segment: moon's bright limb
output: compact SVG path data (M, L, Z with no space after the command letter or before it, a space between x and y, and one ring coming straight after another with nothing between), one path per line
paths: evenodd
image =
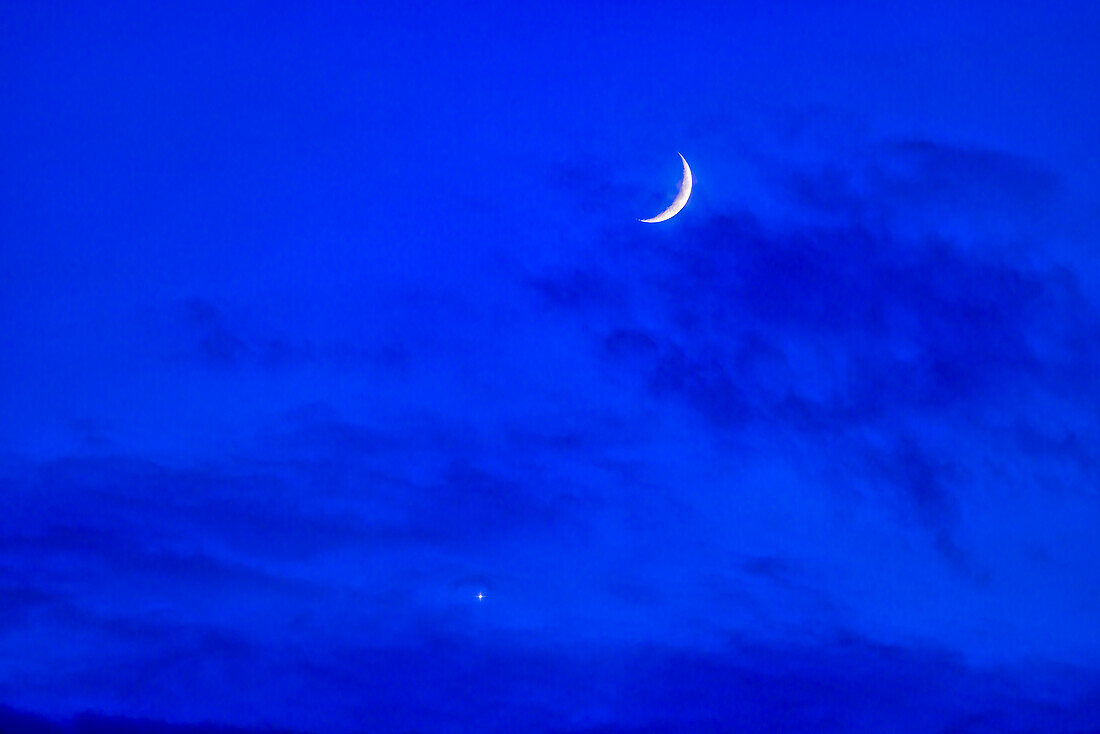
M653 218L637 220L646 223L654 223L666 221L674 216L682 210L686 204L690 195L692 187L692 175L689 167L682 154L679 154L683 163L683 176L678 193L668 208Z

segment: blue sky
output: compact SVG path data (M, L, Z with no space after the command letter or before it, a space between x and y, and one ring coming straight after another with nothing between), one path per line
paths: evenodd
M1100 232L1097 11L1090 3L798 3L584 3L373 5L46 3L6 3L0 25L0 268L0 729L28 731L573 732L739 731L1084 732L1100 728L1100 410L1100 269L1093 254ZM696 182L688 208L664 225L640 225L674 196L681 152Z

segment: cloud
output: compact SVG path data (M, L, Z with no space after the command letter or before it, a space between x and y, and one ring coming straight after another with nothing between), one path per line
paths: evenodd
M1092 673L1039 663L993 673L975 660L1089 660L1081 610L1092 604L1083 560L1094 545L1086 477L1094 477L1098 313L1070 274L906 223L917 202L948 206L936 183L956 164L936 145L887 143L865 154L876 165L837 166L828 185L795 201L803 216L773 222L758 212L679 218L675 237L658 229L607 230L579 260L520 272L497 293L394 298L384 324L353 339L335 329L323 335L204 299L177 303L156 316L158 361L235 391L239 374L264 373L259 397L277 404L201 456L170 459L129 449L112 423L78 422L79 453L8 461L0 474L0 660L0 700L59 713L108 712L58 726L161 726L110 718L112 711L261 726L266 720L305 731L468 729L470 720L486 731L801 731L904 731L1088 729ZM1001 179L1041 200L1044 183L1012 159L976 153L967 188L995 191Z
M168 340L165 351L174 359L182 358L208 368L223 370L249 368L267 370L286 370L310 365L402 367L409 356L396 339L367 349L345 339L333 338L324 341L298 337L284 329L270 329L241 313L231 313L231 309L203 298L193 297L177 303L167 311L150 315L149 329L156 332L158 341Z
M968 256L944 241L903 242L895 236L856 229L829 229L773 233L746 219L717 218L687 231L683 247L662 254L662 271L638 300L661 306L660 324L629 322L611 326L602 347L611 359L643 371L653 392L681 396L718 423L738 423L753 416L781 416L812 421L868 419L905 407L936 407L969 402L1025 376L1057 390L1062 375L1081 375L1098 365L1100 354L1086 337L1098 320L1070 283L1008 264ZM588 277L618 280L628 276L597 269ZM628 291L605 282L604 291ZM1067 334L1066 324L1076 322L1080 326Z
M989 228L998 219L1010 221L1017 231L1052 207L1061 188L1058 177L1029 159L1002 151L913 138L888 140L877 144L847 142L837 150L825 145L815 148L818 161L774 159L763 163L763 174L777 195L807 213L811 213L827 221L902 226L928 231L930 227L967 223Z
M481 730L568 733L682 731L746 732L789 731L797 732L954 731L1087 731L1098 723L1094 707L1100 682L1086 671L1054 668L991 670L972 667L941 651L884 646L854 635L826 638L813 647L732 641L714 650L689 652L654 644L612 651L592 648L550 650L472 635L428 637L414 644L300 653L297 663L273 665L282 675L275 684L336 709L328 731L358 730L368 720L375 731L463 731L476 719ZM0 726L15 732L231 732L245 729L124 718L87 712L60 723L10 708L0 710ZM224 667L235 651L210 640L200 646L201 654L176 660L175 667L185 679L202 660L209 671ZM323 726L327 715L304 712L293 717L305 731ZM1028 692L1028 679L1044 681L1045 693ZM158 687L155 676L137 688L150 693ZM257 692L243 680L241 694L251 697ZM246 731L273 731L253 723ZM137 682L136 670L123 678Z
M1092 375L1100 371L1100 314L1065 268L1042 266L996 246L981 248L950 227L943 234L913 224L912 215L935 202L962 220L988 210L1020 217L1020 209L1050 200L1057 190L1057 178L1025 159L996 151L955 147L924 140L902 140L867 146L844 163L839 157L818 168L771 164L776 181L784 177L801 215L774 222L746 213L680 219L674 240L650 229L609 232L587 266L531 276L532 293L551 309L583 319L593 338L589 346L607 365L657 401L685 406L719 433L731 438L763 433L835 448L820 465L842 467L855 486L877 487L882 502L901 501L901 516L923 527L944 557L976 574L957 535L958 495L982 480L963 447L989 441L1005 452L1015 440L1026 450L1052 452L1090 474L1091 458L1076 439L1059 443L1022 430L1005 439L1005 419L1024 427L1038 413L1076 426L1069 436L1100 436L1100 423L1074 398L1099 398ZM955 446L938 441L928 424L956 433Z
M190 299L184 305L186 325L192 329L197 341L196 347L199 355L208 363L219 365L234 365L247 354L252 351L240 337L230 331L221 313L212 303L199 299Z
M608 305L619 300L612 286L598 274L579 269L573 270L550 277L533 277L530 282L531 286L551 303L564 307L575 309Z
M7 734L245 734L254 730L207 723L187 724L174 723L153 719L112 716L91 712L86 712L66 720L56 720L26 711L0 706L0 729ZM265 728L264 732L290 734L284 730Z
M877 194L886 194L911 203L925 203L931 200L952 201L972 212L974 205L999 209L1039 203L1054 195L1058 187L1057 177L1027 158L1002 151L946 144L923 139L896 140L883 145L874 174L878 188Z

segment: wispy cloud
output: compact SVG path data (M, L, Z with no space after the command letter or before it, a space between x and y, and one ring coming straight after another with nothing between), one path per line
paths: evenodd
M777 221L749 212L680 218L675 238L657 229L608 229L583 256L556 267L514 268L496 289L523 297L500 318L492 295L426 294L416 302L395 298L386 322L362 339L273 329L229 305L196 298L156 312L158 359L226 387L240 374L258 373L288 391L273 409L216 452L177 461L140 454L90 420L75 425L83 440L74 455L5 461L0 532L0 656L37 663L0 669L0 700L58 713L174 711L183 719L345 732L369 720L381 730L454 729L474 717L485 730L656 731L689 723L696 730L880 731L1025 730L1085 727L1096 681L1066 666L1094 655L1079 621L1092 586L1069 587L1094 543L1084 521L1096 501L1079 477L1093 476L1100 316L1071 275L909 224L904 212L980 190L1009 207L1053 195L1052 178L1011 156L913 142L870 145L867 166L775 174L804 217ZM318 399L286 377L328 369L363 386L346 405ZM95 716L57 725L68 731L159 731L172 725ZM974 661L1037 650L1046 661L996 674ZM1052 502L1083 519L1050 542ZM1063 697L1024 688L1036 674L1071 688ZM1065 622L1045 638L1031 636L1035 615ZM951 596L970 612L946 618L939 600ZM55 726L8 711L10 727ZM228 680L239 681L232 701L217 695Z

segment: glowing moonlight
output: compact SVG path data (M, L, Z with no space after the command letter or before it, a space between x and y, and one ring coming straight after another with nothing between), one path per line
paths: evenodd
M647 223L656 223L665 221L671 218L681 211L686 204L691 193L692 185L692 174L684 156L680 155L683 165L683 177L681 182L679 191L674 199L667 209L654 217L647 219L641 219L637 221Z

